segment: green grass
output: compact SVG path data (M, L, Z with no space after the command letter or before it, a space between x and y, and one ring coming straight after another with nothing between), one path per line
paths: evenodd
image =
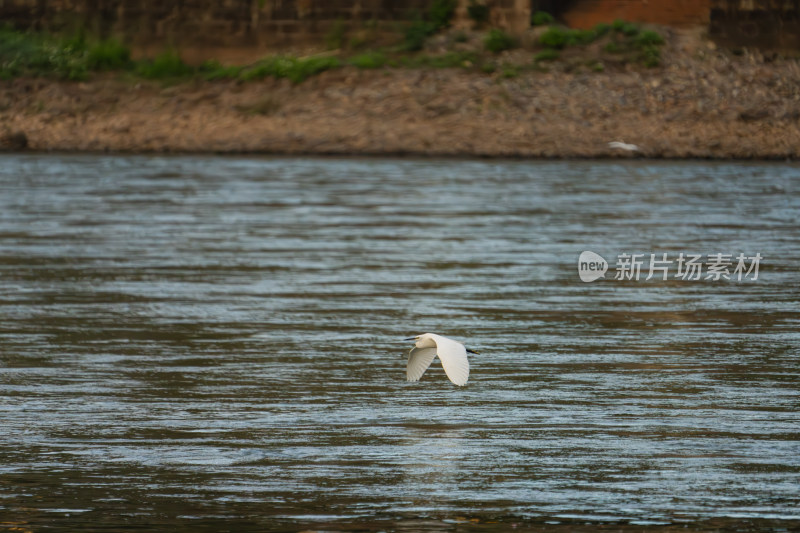
M299 83L314 75L327 70L341 66L340 59L333 57L326 57L296 58L285 56L275 56L263 60L256 65L242 71L239 77L244 81L256 80L268 77L288 79L294 83Z
M487 35L484 41L485 48L492 53L499 53L503 51L511 49L517 46L517 42L515 38L502 30L498 29L491 29Z
M605 34L608 30L603 26L598 26L592 29L585 30L564 28L556 26L552 26L544 33L540 37L539 41L542 46L553 49L562 49L569 46L578 46L590 44Z
M502 66L501 77L507 79L516 78L520 73L520 67L517 65L510 64L506 64Z
M543 11L535 11L531 16L531 26L537 26L551 24L555 21L554 17L548 13Z
M350 57L349 63L358 68L365 69L371 69L380 68L386 65L388 61L387 57L382 52L374 51L370 51L351 58Z
M560 56L559 50L548 48L541 51L534 55L534 62L548 61L552 61L557 60Z
M636 46L643 47L651 46L656 45L661 45L665 42L662 36L656 32L652 30L646 30L639 33L634 37L633 41Z
M130 51L123 43L111 37L110 39L97 42L89 47L87 53L87 68L90 70L105 71L128 69L132 64Z
M225 66L215 60L208 60L201 64L198 69L198 73L202 79L210 81L232 79L237 79L240 75L244 67L236 66Z
M348 58L321 56L301 58L286 56L269 57L249 66L225 66L214 60L195 66L185 63L176 50L167 50L151 59L133 61L129 49L117 39L91 39L80 33L67 38L40 33L22 32L0 25L0 80L23 76L44 77L69 80L86 80L93 72L127 70L144 79L175 81L188 79L249 81L272 77L299 83L323 71L349 65L362 69L376 69L386 67L430 68L469 68L488 73L497 72L504 77L515 77L523 69L542 70L544 62L554 61L562 56L567 60L576 54L566 55L561 51L569 47L584 46L599 40L604 53L619 54L619 58L612 60L606 56L608 66L624 62L636 62L647 67L659 66L664 38L654 30L643 30L637 25L622 21L598 25L589 30L576 30L553 25L541 34L539 43L542 48L533 56L533 64L524 66L500 65L490 56L518 46L515 37L499 29L492 29L485 36L484 45L486 52L453 51L442 54L400 54L396 52L420 50L428 37L449 23L455 0L433 0L428 11L406 27L406 39L400 48L366 51ZM340 21L331 28L328 45L337 44L340 48L345 37L344 24ZM582 64L593 70L603 70L603 57L595 57ZM456 32L450 41L461 42L469 40L465 32ZM469 5L480 5L477 0Z
M658 32L651 30L642 30L635 24L616 19L612 24L600 24L589 30L583 30L571 29L558 26L552 26L540 36L539 44L546 49L538 54L539 58L534 58L535 63L552 57L544 52L548 50L558 51L573 46L584 46L592 43L602 38L609 39L602 45L602 50L607 53L619 54L622 61L636 61L648 67L659 66L661 57L659 47L665 43L664 39ZM600 62L591 69L599 71L604 68Z
M18 32L4 26L0 31L0 78L7 79L25 75L30 75L72 80L82 80L88 77L88 69L86 47L84 41L75 39L69 40L56 38L38 34Z
M423 17L418 11L411 17L412 21L406 28L404 32L404 40L399 49L406 51L417 51L422 50L428 37L449 26L457 4L457 0L433 0Z
M438 29L431 23L420 18L407 25L404 34L404 38L403 42L400 46L401 50L410 52L422 50L428 37L435 33Z
M457 0L433 0L428 10L428 17L431 22L437 31L440 29L448 27L456 9L457 5Z
M89 41L81 33L68 38L38 33L16 31L7 26L0 27L0 78L7 79L22 76L32 76L71 80L86 80L92 71L117 70L131 68L130 50L119 41L113 39Z
M638 58L641 63L645 66L649 68L653 68L659 66L661 62L661 58L660 51L656 46L647 46L642 49L639 53Z
M135 72L140 76L147 79L172 79L188 77L196 73L196 69L185 63L176 51L170 49L163 52L151 60L147 60L139 62L136 67Z
M464 68L472 66L479 62L479 55L474 52L449 52L441 55L421 55L401 58L400 64L405 67L410 68Z
M639 29L637 25L620 19L616 19L611 25L613 30L626 36L631 37L635 36L639 33Z

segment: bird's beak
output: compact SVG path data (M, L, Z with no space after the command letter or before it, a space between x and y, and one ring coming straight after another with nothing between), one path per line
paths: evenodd
M475 351L468 348L464 348L466 349L466 352L478 355L481 353L476 351Z
M415 337L412 337L404 339L402 339L406 341L411 340L415 340L417 339L416 335Z

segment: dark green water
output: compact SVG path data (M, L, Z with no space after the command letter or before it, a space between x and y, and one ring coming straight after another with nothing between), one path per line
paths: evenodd
M800 167L791 165L679 163L513 162L3 155L0 166L0 531L159 529L177 531L345 529L422 531L593 528L603 524L635 528L794 529L800 525ZM620 253L718 254L762 256L757 280L667 279L614 280L614 263ZM419 383L405 382L406 337L430 331L457 338L478 351L467 387L454 387L436 362ZM612 263L605 279L583 284L577 273L578 255L589 249Z

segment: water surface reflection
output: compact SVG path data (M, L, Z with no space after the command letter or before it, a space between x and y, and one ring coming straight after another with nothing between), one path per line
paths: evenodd
M800 168L787 165L679 163L512 162L4 155L0 160L0 414L0 523L9 527L107 530L141 526L180 529L294 530L305 527L424 530L580 527L585 523L713 527L796 527L800 518L799 312ZM600 281L586 285L577 277L576 258L586 249L612 259L617 253L760 253L764 257L758 281ZM454 388L436 365L417 383L404 382L405 337L430 330L466 340L477 350L468 387Z

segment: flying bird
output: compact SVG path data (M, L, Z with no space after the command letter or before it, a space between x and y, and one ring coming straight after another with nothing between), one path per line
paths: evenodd
M407 366L407 381L418 381L436 357L438 355L446 374L452 383L459 386L463 386L467 383L469 375L469 364L466 353L479 353L464 347L463 343L432 333L426 333L403 340L415 340L415 345L410 351Z
M608 142L608 147L614 149L619 149L631 152L640 151L640 148L636 145L618 141Z

